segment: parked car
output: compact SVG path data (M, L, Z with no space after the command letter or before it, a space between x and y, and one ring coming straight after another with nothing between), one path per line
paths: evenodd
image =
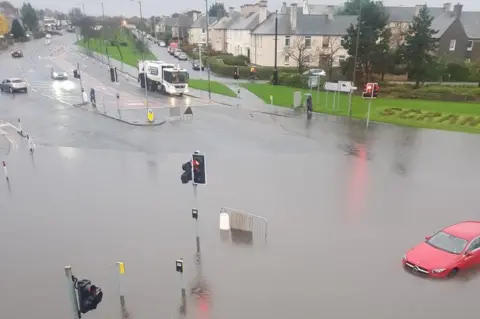
M442 278L455 276L461 271L480 266L480 221L465 221L445 228L430 236L425 236L425 241L409 250L404 256L402 260L403 266L412 273L429 277L435 277Z
M27 83L23 80L18 78L10 78L3 80L0 84L0 91L3 92L11 92L9 93L17 92L21 91L27 93L28 89Z
M12 57L15 58L19 58L23 57L23 52L19 50L15 50L17 51L13 51L11 54Z
M159 44L160 47L166 47L166 43L164 41L160 41Z
M204 69L204 65L201 65L200 67L200 61L198 60L194 60L192 63L192 68L193 70L197 70L199 71L201 67L202 72Z
M303 75L308 76L326 76L326 72L322 69L311 69L309 70L304 72Z
M52 37L50 33L47 33L45 37L48 39L52 39L50 38Z
M188 60L188 58L186 54L187 53L182 52L180 53L179 53L177 58L182 61L184 61Z
M183 53L182 52L180 49L176 49L173 54L174 56L174 57L178 58L179 54Z

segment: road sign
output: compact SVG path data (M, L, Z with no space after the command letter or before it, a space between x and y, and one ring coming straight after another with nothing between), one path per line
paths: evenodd
M313 88L318 86L319 84L319 76L310 76L308 80L308 84L309 88Z
M350 93L351 92L357 89L354 85L353 82L347 81L338 81L338 87L340 92Z
M153 122L154 120L154 114L152 109L148 109L147 114L147 118L149 122Z
M338 91L338 87L339 87L338 83L332 82L325 82L324 85L324 89L327 91Z

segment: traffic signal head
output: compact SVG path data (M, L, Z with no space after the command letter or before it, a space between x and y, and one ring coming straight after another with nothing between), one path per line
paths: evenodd
M88 311L95 310L98 304L102 301L103 297L103 293L101 288L91 284L91 280L83 279L77 282L76 285L78 292L80 311L82 313L87 313Z
M112 67L111 66L109 70L110 72L111 82L117 82L117 78L116 69Z
M180 260L176 260L176 271L180 273L183 273L184 270L183 265L183 259L178 259Z
M74 79L75 78L80 78L80 75L77 69L73 70Z
M182 166L182 170L184 171L181 176L181 180L182 184L186 184L191 181L192 181L192 164L190 161L185 163Z
M198 184L206 184L206 170L205 155L196 153L192 155L193 177L193 183Z

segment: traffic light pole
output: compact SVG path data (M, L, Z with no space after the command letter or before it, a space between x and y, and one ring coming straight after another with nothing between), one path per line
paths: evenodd
M67 278L69 299L70 299L71 309L73 317L73 319L80 319L81 315L79 310L78 301L75 288L75 283L73 278L72 267L70 266L65 266L65 274Z

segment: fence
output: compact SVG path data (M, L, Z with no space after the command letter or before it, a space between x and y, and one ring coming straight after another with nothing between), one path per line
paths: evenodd
M240 231L241 233L248 233L243 235L251 236L253 241L254 237L262 236L265 240L267 239L268 225L268 220L263 217L251 214L227 207L222 207L220 213L227 213L230 218L230 227L232 231L232 236L236 232Z

